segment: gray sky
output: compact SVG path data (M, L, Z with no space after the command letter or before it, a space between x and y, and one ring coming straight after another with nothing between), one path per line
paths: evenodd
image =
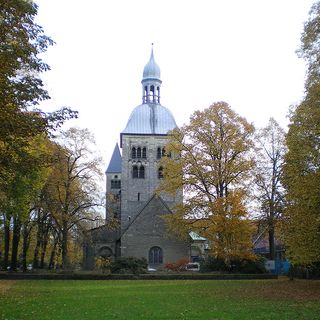
M284 128L288 122L287 116L289 106L300 101L303 94L305 67L303 60L298 58L295 52L299 46L303 24L307 19L312 0L171 0L154 1L148 0L54 0L35 0L39 7L37 21L56 42L55 46L50 48L43 58L53 69L42 76L52 99L39 106L48 112L66 105L80 112L79 120L70 121L69 125L89 128L95 135L97 147L104 159L106 168L114 147L134 107L141 104L142 96L141 82L143 68L149 59L153 41L155 58L160 67L162 81L161 98L162 104L171 110L178 125L184 124L195 110L201 110L218 101L226 101L239 114L258 127L264 127L272 115Z

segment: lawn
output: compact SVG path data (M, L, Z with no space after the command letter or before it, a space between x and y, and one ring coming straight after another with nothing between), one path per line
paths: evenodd
M279 279L281 280L218 280L154 281L126 281L34 280L0 280L0 320L8 320L19 319L23 320L34 319L48 320L63 319L67 320L115 319L203 319L207 320L222 319L273 319L299 319L303 320L314 319L320 319L320 281L312 281Z

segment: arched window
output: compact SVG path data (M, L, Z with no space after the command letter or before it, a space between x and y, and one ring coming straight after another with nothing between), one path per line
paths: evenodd
M155 89L153 85L151 85L150 90L150 94L151 100L150 98L151 102L155 102Z
M141 158L141 149L139 146L137 149L137 158Z
M136 149L134 146L131 151L131 156L134 160L136 157Z
M146 147L143 147L142 152L142 158L146 159Z
M143 102L146 103L147 102L148 88L146 85L144 88Z
M158 172L158 179L163 179L164 178L163 171L163 167L159 167Z
M133 166L132 177L134 178L138 178L138 166Z
M137 177L144 179L145 177L145 170L144 166L140 166L139 171L139 176Z
M140 165L141 166L134 165L132 168L132 177L135 178L139 178L144 179L145 177L145 170L144 166Z
M160 159L161 157L161 149L159 146L157 149L157 159Z
M162 248L154 246L156 247L152 247L149 251L149 264L162 264L163 262L163 253Z
M157 159L161 159L160 158L165 156L166 155L166 151L164 147L163 148L159 147L157 149Z
M112 251L109 247L105 246L103 247L101 247L98 252L98 255L104 258L108 258L112 256Z

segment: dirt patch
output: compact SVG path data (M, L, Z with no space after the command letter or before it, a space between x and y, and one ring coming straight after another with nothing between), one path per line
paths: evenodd
M6 295L4 294L13 286L16 281L12 280L0 280L0 296Z

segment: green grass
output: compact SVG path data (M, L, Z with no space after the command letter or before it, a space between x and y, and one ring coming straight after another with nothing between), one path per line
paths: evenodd
M184 281L61 281L48 280L21 281L0 281L0 320L8 320L19 319L23 320L34 319L48 320L63 319L68 320L75 319L79 320L104 319L201 319L209 320L220 319L273 319L300 319L304 320L313 319L320 319L320 281L284 280L262 280L250 281L242 280L234 281L230 280Z

